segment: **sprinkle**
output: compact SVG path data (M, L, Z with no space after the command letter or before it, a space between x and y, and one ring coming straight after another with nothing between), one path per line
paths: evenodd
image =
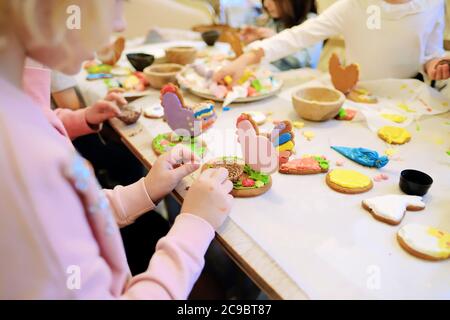
M407 89L408 86L405 84L404 84L400 86L401 91L402 90Z
M389 176L385 174L381 174L380 177L384 180L389 180Z
M342 160L337 160L336 163L336 165L341 167L342 166L344 165L344 161Z
M444 139L440 138L436 138L434 142L438 145L443 145L444 143Z
M224 82L228 85L230 85L231 84L233 80L231 76L228 75L224 77Z
M415 113L416 111L412 109L407 105L403 103L398 103L397 107L398 106L401 109L407 112L411 113Z
M395 155L397 152L398 151L392 148L390 148L385 150L385 155L390 156L388 157Z
M446 152L449 157L450 155L450 150Z
M304 131L303 134L305 138L309 141L311 141L315 136L314 132L310 131Z
M442 104L441 105L445 107L447 107L449 105L448 102L442 102Z
M273 112L271 111L269 111L265 113L267 114L265 115L269 116L273 115Z
M304 122L299 121L296 121L292 122L292 124L294 127L295 128L300 129L304 128L305 124Z
M374 179L374 181L379 182L383 181L382 180L382 177L378 175L379 176L375 176Z
M229 111L232 109L229 107L223 107L223 111L226 111L224 112Z

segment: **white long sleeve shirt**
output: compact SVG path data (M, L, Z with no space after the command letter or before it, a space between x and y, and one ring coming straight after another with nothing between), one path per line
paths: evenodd
M316 18L307 20L303 24L284 31L271 38L251 44L249 49L260 48L264 50L263 62L271 62L331 37L341 35L345 38L347 63L356 63L360 65L361 80L366 80L388 78L410 78L415 76L423 70L423 64L433 58L442 57L445 53L443 46L444 18L445 14L444 5L444 0L412 0L404 4L391 4L381 0L340 0L326 10Z

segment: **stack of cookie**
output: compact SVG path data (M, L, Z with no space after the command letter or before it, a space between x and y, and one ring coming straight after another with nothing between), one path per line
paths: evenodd
M271 138L272 142L276 149L279 155L279 164L281 165L288 162L290 158L294 152L295 143L294 142L294 134L292 130L292 125L290 121L285 120L275 123L275 127L271 134Z

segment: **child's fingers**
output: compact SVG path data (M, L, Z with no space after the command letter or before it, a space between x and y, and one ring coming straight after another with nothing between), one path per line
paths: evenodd
M233 184L230 180L226 179L228 180L224 180L226 181L222 183L222 187L225 193L230 193L233 189Z
M216 182L220 183L221 185L228 177L228 170L222 167L221 168L215 169L214 170L211 174L210 178Z
M166 160L172 165L179 164L180 162L187 163L199 163L200 161L199 157L190 149L186 147L181 145L177 145L169 151L166 155Z
M450 76L450 69L448 64L444 64L440 66L441 68L442 73L441 76L442 76L441 80L444 80L449 78Z
M122 106L123 105L127 104L127 102L126 100L120 93L116 92L109 92L105 99L105 100L115 102Z
M199 164L195 163L191 163L189 164L185 164L175 169L173 169L172 173L177 181L180 181L185 177L197 170L200 166Z

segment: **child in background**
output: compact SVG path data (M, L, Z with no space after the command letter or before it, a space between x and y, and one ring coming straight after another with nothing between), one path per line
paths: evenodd
M269 17L265 27L246 26L241 32L241 37L246 44L259 40L267 39L286 29L302 23L308 19L316 16L316 10L314 0L305 0L301 1L295 0L263 0L262 4ZM308 67L311 68L316 68L319 61L322 48L322 42L318 42L317 44L301 50L291 55L271 63L281 71Z
M249 47L249 51L215 74L214 79L220 82L227 74L235 80L240 79L245 66L263 61L268 62L274 61L325 39L339 35L343 35L346 45L347 63L359 63L361 80L392 78L413 78L421 71L433 80L449 79L450 75L448 64L438 64L443 58L444 0L339 0L316 18L310 19L300 25L284 31L274 37L253 43ZM373 9L379 10L381 21L373 21Z
M156 202L173 190L181 179L198 168L194 155L187 149L177 148L157 160L148 176L130 186L101 191L84 160L76 155L72 146L55 128L60 120L47 113L22 91L23 70L27 56L54 69L70 74L78 71L82 61L92 58L92 53L109 38L111 32L123 25L122 0L64 0L39 2L34 0L2 0L0 4L0 29L4 44L0 49L0 168L2 200L0 204L0 252L8 257L0 266L0 299L35 299L68 298L105 299L114 298L137 299L143 298L182 299L187 297L203 266L204 254L214 236L214 230L222 224L230 210L232 184L227 178L227 170L206 170L187 192L180 215L167 235L159 241L147 271L135 277L130 276L117 224L123 226L131 223L141 214L153 208ZM74 5L80 6L81 12L90 12L89 16L83 15L83 28L72 30L66 28L67 8Z

